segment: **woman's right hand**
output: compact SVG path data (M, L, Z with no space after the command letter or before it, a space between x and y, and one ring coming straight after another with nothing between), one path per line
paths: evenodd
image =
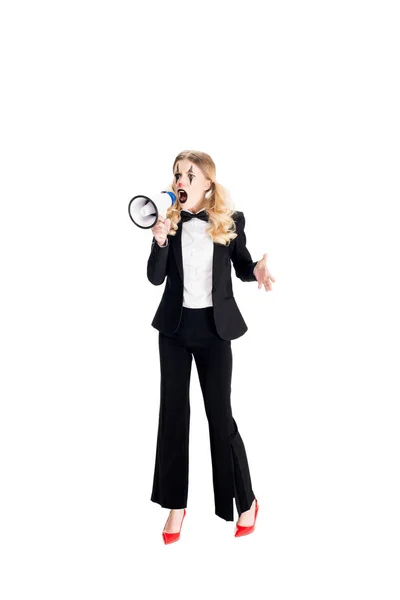
M154 237L159 245L160 246L164 246L168 234L170 230L171 220L169 218L164 220L161 216L158 220L156 225L151 228Z

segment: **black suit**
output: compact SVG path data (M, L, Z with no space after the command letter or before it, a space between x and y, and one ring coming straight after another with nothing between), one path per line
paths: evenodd
M245 219L243 212L237 210L232 216L236 223L237 237L229 243L229 247L214 243L212 278L213 283L212 290L213 311L215 326L220 337L228 341L242 336L248 328L237 305L233 294L231 276L231 260L237 277L245 282L256 281L253 271L256 264L253 260L246 246ZM147 276L150 282L155 285L161 285L167 276L164 292L151 325L165 335L170 335L178 329L182 313L183 291L183 268L181 243L182 221L180 221L175 236L168 236L168 246L160 247L153 236L150 256L148 260L147 271Z
M238 514L249 509L255 497L253 491L245 447L231 409L231 392L232 358L231 340L244 334L247 328L234 299L230 272L232 260L237 276L243 281L255 281L253 270L255 265L246 246L243 213L237 212L233 215L236 221L238 235L227 247L214 243L213 265L212 306L195 309L183 307L183 273L181 244L182 220L175 236L170 236L168 246L162 247L153 239L147 271L148 279L155 285L161 285L167 276L164 293L152 324L159 332L160 374L160 410L152 494L151 500L167 508L183 508L187 506L188 485L190 404L189 396L192 356L196 363L209 426L215 505L215 513L223 519L232 521L234 517L232 499L235 498Z

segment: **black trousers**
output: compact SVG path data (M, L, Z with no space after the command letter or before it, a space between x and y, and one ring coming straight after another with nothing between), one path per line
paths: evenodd
M187 508L189 464L189 430L190 414L189 389L193 355L196 363L208 421L212 465L215 514L228 521L234 521L233 498L239 515L250 508L254 498L245 448L231 409L231 392L232 358L231 342L221 339L216 330L211 307L196 309L182 307L183 314L178 330L170 337L159 332L159 346L161 378L159 419L153 484L151 500L168 509Z

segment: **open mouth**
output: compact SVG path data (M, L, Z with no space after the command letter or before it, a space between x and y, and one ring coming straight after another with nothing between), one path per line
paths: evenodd
M179 199L181 203L185 203L187 200L187 192L183 189L182 188L178 190Z

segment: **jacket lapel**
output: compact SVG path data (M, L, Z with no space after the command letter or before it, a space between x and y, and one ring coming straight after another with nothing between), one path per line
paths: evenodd
M170 243L172 244L172 248L174 253L175 259L179 274L183 282L183 269L182 246L181 240L182 232L182 220L178 224L178 228L175 235L169 238Z

